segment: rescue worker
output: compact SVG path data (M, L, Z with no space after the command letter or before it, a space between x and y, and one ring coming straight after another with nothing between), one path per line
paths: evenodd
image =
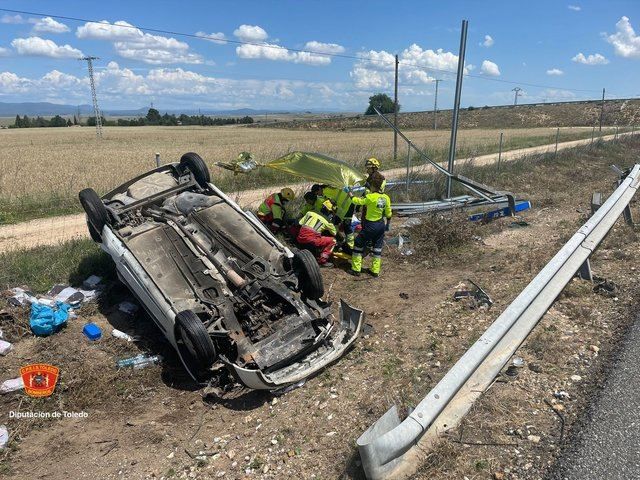
M259 207L257 214L258 218L273 232L276 233L282 231L286 225L285 219L287 202L291 201L295 198L295 194L291 188L285 187L280 192L269 195Z
M334 204L336 209L334 221L335 225L341 225L345 236L345 244L343 248L350 252L353 249L355 236L352 225L352 219L355 207L351 200L349 193L349 188L346 187L342 189L321 185L321 190L324 197L331 200Z
M336 234L336 228L332 221L334 206L330 200L326 200L323 204L320 213L312 211L307 212L299 222L301 228L297 237L297 242L303 246L311 246L315 248L317 252L317 261L321 267L331 267L334 265L328 261L336 244L335 236Z
M380 191L385 178L378 172L373 172L370 176L370 191L362 197L354 197L351 191L349 194L353 203L367 208L363 214L367 216L363 220L363 228L355 240L355 244L352 255L352 267L350 273L355 276L359 276L362 268L362 257L365 246L369 241L373 247L372 251L373 257L370 272L374 277L379 277L381 266L381 256L385 231L388 231L392 215L390 197Z
M305 193L303 198L305 202L301 209L300 214L301 217L310 211L315 210L315 206L318 199L317 195L311 191Z
M386 186L386 180L384 176L379 171L381 164L379 160L374 157L370 157L372 158L367 159L365 163L365 168L368 176L365 182L366 189L370 189L372 175L376 172L382 176L382 182L381 186L380 193L384 193Z

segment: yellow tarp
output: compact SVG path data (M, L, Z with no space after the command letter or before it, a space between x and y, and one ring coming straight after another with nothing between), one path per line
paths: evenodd
M363 183L364 176L347 163L322 154L296 151L286 155L263 165L263 166L301 177L309 181L328 185L339 188L345 186L352 186L357 183Z

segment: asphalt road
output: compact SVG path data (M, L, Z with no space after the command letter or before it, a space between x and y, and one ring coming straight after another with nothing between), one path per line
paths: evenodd
M558 467L551 477L555 480L594 480L598 479L619 480L640 479L640 319L636 319L635 324L631 327L622 347L619 355L612 365L604 388L594 400L586 414L582 428L577 434L572 446L567 449L559 461Z

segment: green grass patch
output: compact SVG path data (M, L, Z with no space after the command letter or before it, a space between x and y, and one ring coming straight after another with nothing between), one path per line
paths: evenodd
M5 288L26 285L35 293L44 293L57 283L80 285L84 279L93 274L109 279L115 278L115 268L109 256L100 250L95 243L87 239L69 241L60 245L40 247L28 250L13 251L0 254L0 285Z

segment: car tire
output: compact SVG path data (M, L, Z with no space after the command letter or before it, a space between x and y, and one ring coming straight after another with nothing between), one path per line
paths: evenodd
M188 169L193 175L199 185L204 188L211 181L209 169L203 159L197 154L193 152L188 152L183 155L180 160L180 167L183 169Z
M176 341L181 342L185 350L180 352L186 362L189 363L188 367L194 367L198 372L208 368L213 364L217 356L214 344L200 318L192 310L185 310L177 314L175 318L176 330ZM184 358L185 354L190 358Z
M301 284L301 289L304 295L308 298L314 300L320 299L324 294L324 287L323 280L317 260L311 252L307 250L296 250L294 253L293 265Z
M79 194L79 200L87 216L87 222L90 235L93 240L99 244L102 240L101 235L104 227L108 222L108 214L104 204L96 192L90 188L82 190Z

